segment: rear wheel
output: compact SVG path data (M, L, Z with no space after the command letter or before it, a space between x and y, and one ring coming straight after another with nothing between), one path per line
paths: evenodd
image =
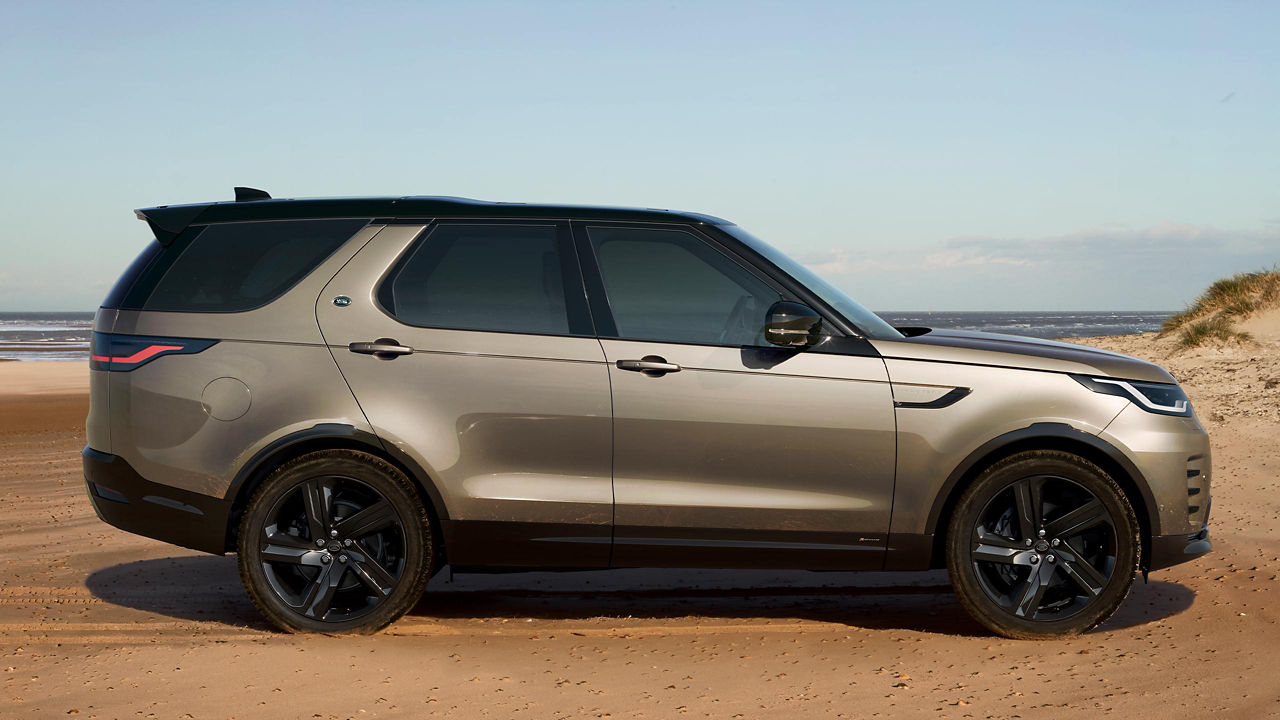
M1128 593L1139 562L1140 544L1139 529L1131 506L1118 485L1097 466L1078 456L1058 451L1028 451L1011 456L986 469L963 494L952 517L947 540L947 562L953 585L965 609L987 628L1006 637L1035 639L1073 635L1092 629L1112 615Z
M307 454L276 469L252 495L241 522L238 543L240 576L252 600L270 621L289 632L369 633L381 629L406 613L417 602L431 574L431 537L426 510L409 480L397 469L375 456L351 450L330 450Z

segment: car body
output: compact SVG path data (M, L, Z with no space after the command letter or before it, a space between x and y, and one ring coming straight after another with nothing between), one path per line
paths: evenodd
M660 210L496 203L439 197L279 200L243 188L237 201L139 209L155 235L96 315L84 467L90 497L101 519L122 529L213 554L233 551L252 495L275 471L309 452L340 449L374 456L411 480L430 519L432 571L646 567L801 568L815 570L911 570L946 566L945 534L960 496L984 470L1020 451L1058 451L1085 459L1119 486L1139 525L1142 570L1166 567L1208 552L1209 440L1171 375L1154 364L1101 350L1027 338L921 328L893 329L792 260L727 221L701 214Z

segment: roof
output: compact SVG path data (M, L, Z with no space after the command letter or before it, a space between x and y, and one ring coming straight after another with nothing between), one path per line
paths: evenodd
M731 224L725 220L705 214L658 209L496 202L444 196L406 196L402 197L273 199L215 202L179 205L165 205L135 210L137 215L151 224L159 237L163 234L172 237L189 225L241 221L322 218L383 218L392 219L471 217L536 219L571 219L660 222L697 222L720 225Z

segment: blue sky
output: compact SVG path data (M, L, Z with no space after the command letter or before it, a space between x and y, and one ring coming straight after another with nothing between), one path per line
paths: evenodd
M446 194L511 201L619 204L696 210L729 218L819 270L868 307L887 310L1177 309L1221 275L1280 263L1280 3L697 3L691 2L215 3L0 3L0 310L92 309L149 236L130 210L147 205L230 199L233 184L261 187L278 196Z

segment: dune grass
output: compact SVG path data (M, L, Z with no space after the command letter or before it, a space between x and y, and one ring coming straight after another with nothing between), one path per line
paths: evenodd
M1234 329L1234 322L1259 311L1280 305L1280 267L1269 270L1241 273L1216 281L1185 310L1172 316L1164 322L1159 333L1161 337L1176 333L1181 347L1195 347L1210 341L1250 341L1250 334Z

